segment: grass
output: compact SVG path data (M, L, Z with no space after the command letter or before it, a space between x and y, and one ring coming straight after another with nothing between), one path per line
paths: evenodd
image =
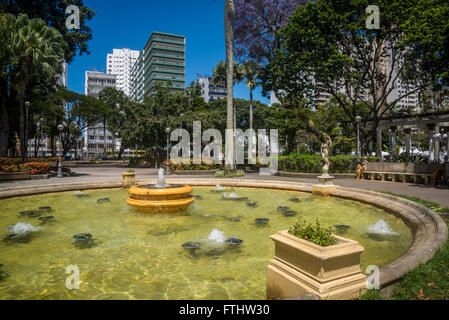
M391 195L413 201L423 205L427 207L433 211L437 213L449 213L449 208L440 206L439 204L434 202L422 199L417 197L413 197L406 195L396 194L392 192L386 191L377 191L377 192Z
M421 264L416 268L408 273L402 278L398 287L393 292L389 299L392 300L449 300L449 242L446 242L434 256L431 260L424 264ZM449 213L449 208L443 207L436 203L418 198L404 195L400 195L389 192L381 192L414 201L423 205L438 213ZM380 294L378 290L370 290L358 299L363 300L376 300L385 299ZM449 221L445 220L448 225L449 228Z

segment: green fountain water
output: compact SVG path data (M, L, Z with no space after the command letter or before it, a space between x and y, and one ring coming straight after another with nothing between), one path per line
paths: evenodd
M341 236L359 241L365 248L360 260L363 269L370 265L385 266L406 252L413 239L411 231L400 219L376 207L338 198L313 198L310 194L272 190L236 188L234 192L240 197L248 197L247 201L222 200L222 193L210 192L214 188L194 187L194 195L199 196L186 212L177 216L150 216L139 213L125 203L127 192L119 189L60 193L0 200L0 238L4 239L13 232L7 228L22 222L41 229L32 233L28 243L19 243L9 240L0 241L0 264L4 265L0 271L9 276L0 281L0 299L265 299L266 269L269 261L274 255L274 245L269 236L280 230L288 229L300 217L310 221L318 217L324 226L340 225ZM66 269L70 266L77 266L80 271L80 290L70 290L66 288ZM93 246L82 247L75 245L73 235L90 233L94 239ZM34 217L21 216L19 212L37 209L44 206L51 206L52 211L41 211ZM239 246L220 242L233 236L244 241ZM201 242L201 249L186 249L181 246L188 242ZM284 215L284 211L294 211L298 215L290 217ZM37 219L49 216L55 217L46 221ZM277 207L289 207L282 211Z

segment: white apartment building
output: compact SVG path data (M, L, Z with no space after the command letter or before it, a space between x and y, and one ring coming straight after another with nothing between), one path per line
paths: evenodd
M107 55L107 74L111 74L116 75L116 89L124 92L129 97L131 93L132 84L131 79L131 71L139 56L140 52L135 50L125 49L113 49L113 53Z
M113 149L116 153L116 147L115 138L109 130L107 130L107 122L106 125L106 131L104 131L103 121L93 124L89 124L84 137L83 158L102 158L104 153L105 143L105 136L106 138L106 149L107 153L111 154ZM112 74L105 74L101 72L93 71L86 71L85 76L85 95L91 96L97 98L100 92L104 89L108 87L116 88L116 75Z
M205 101L207 103L212 101L226 99L227 97L227 87L224 85L219 85L215 86L210 77L206 77L202 78L201 77L197 80L201 88L201 95Z

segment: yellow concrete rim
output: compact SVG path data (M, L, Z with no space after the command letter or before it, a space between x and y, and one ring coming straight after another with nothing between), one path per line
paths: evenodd
M129 198L127 199L127 203L132 206L140 208L151 207L171 207L182 206L190 204L194 202L195 198L192 197L190 198L175 200L155 201L137 200Z
M147 189L136 186L129 188L127 193L136 195L155 196L170 195L179 194L187 194L192 192L193 190L191 186L186 185L178 188L156 189Z

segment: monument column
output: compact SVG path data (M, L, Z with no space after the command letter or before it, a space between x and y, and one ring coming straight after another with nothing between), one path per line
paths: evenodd
M405 134L405 145L406 153L408 157L411 155L411 129L407 128L403 130Z
M434 136L434 146L435 144L434 150L435 156L435 160L439 161L440 159L440 138L437 139L436 140ZM436 134L440 132L438 123L435 126L435 130L434 134Z
M390 137L390 157L392 156L396 156L396 147L397 143L396 136L397 127L395 126L391 126L390 128L391 132Z
M435 128L435 124L427 124L427 126L429 130L429 159L430 161L434 161L435 159L435 141L434 136Z
M379 127L379 129L377 129L377 133L376 140L377 145L376 156L380 158L381 162L383 162L382 151L382 131Z

